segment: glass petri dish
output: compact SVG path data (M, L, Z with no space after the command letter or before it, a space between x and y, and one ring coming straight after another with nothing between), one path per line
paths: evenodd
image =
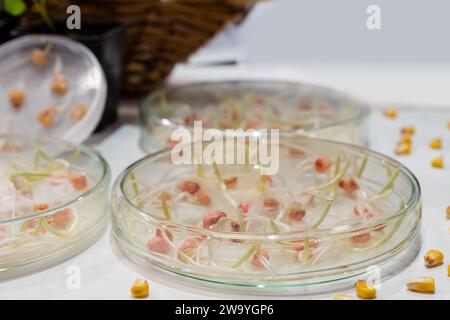
M279 171L271 176L261 174L261 167L251 151L244 164L173 164L171 150L167 149L148 156L132 165L118 177L113 187L112 206L113 231L119 245L130 259L143 268L158 268L199 285L268 294L294 294L322 292L354 285L356 278L374 270L382 270L384 279L406 268L416 256L420 248L421 197L420 186L412 173L397 161L367 149L342 143L297 136L280 138L278 142L266 140L267 146L279 148ZM182 151L192 150L192 160L197 159L194 149L206 151L208 144L197 142ZM236 148L225 145L225 155Z
M107 225L108 203L108 188L111 174L108 164L97 152L87 147L75 145L61 140L13 135L0 135L0 280L31 272L60 262L84 250L101 235Z
M145 152L151 153L174 145L177 141L172 140L171 135L174 130L181 127L192 131L194 121L202 121L203 129L214 128L221 130L228 129L279 129L282 134L294 136L303 135L361 145L367 145L367 129L365 125L369 113L369 109L365 104L337 91L328 88L292 82L266 81L231 81L198 83L164 88L152 94L143 101L140 108L143 127L141 135L140 143Z
M80 143L86 140L98 125L104 110L107 90L105 76L99 62L92 52L82 44L66 37L42 34L44 35L26 35L7 42L0 47L0 102L3 107L0 110L0 133L36 135L63 139L75 143Z

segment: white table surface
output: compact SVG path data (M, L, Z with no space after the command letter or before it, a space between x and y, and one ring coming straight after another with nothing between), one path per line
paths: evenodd
M450 203L450 131L445 127L450 118L450 109L429 108L423 109L406 108L400 111L397 119L393 120L384 118L380 110L375 110L371 113L369 124L371 148L397 158L415 173L421 185L423 194L423 241L421 253L412 265L395 277L382 282L378 295L378 299L450 299L450 279L447 275L446 267L450 260L450 220L445 219L445 209ZM239 295L203 289L182 283L158 272L141 270L124 257L116 246L108 229L98 242L79 255L56 266L34 274L6 281L0 283L0 299L129 299L129 288L136 278L143 277L148 279L152 290L150 299L218 299L248 298L263 299L267 297L259 296ZM131 163L143 156L143 152L138 147L139 130L136 112L125 109L121 114L121 121L116 126L101 134L91 137L86 143L98 149L111 165L114 178ZM393 152L396 140L399 136L399 128L406 124L415 125L417 133L414 138L413 153L409 156L396 157ZM435 277L437 289L435 295L425 295L407 291L404 286L410 277L428 275ZM440 249L447 256L445 265L432 269L426 269L423 265L422 256L424 251L431 248ZM68 267L76 265L81 269L81 287L76 290L69 290L66 284ZM447 162L445 169L433 169L430 165L431 156L443 154ZM429 140L435 137L443 138L444 149L436 152L428 147ZM313 298L329 299L332 294L323 294ZM297 296L290 296L295 299L302 298ZM354 294L351 290L346 293Z

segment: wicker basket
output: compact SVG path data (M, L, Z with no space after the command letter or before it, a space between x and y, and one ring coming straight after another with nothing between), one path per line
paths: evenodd
M48 0L48 9L50 16L54 19L66 19L66 7L72 3L81 7L82 19L99 21L106 20L120 21L126 23L127 29L124 51L124 55L122 78L122 88L124 92L134 94L147 93L162 85L176 63L184 61L201 46L207 42L213 35L224 27L227 22L236 21L243 18L251 5L258 0L168 0L164 1L152 0ZM31 22L36 20L36 14L32 14L24 21Z

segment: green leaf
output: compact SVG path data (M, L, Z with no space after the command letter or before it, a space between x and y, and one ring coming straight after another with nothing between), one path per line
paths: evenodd
M4 10L9 14L12 16L19 16L23 14L26 10L26 5L24 1L22 0L3 0L4 6Z

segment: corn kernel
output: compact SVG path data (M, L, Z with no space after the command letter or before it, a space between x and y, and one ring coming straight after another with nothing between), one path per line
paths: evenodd
M431 139L429 146L431 147L429 148L436 149L441 149L442 145L442 143L441 139L437 138L432 140Z
M43 67L47 66L48 62L47 54L45 50L39 49L34 49L31 51L30 58L31 62L38 66Z
M402 135L398 143L399 144L412 144L412 136L409 134L405 134L403 135Z
M21 90L15 89L11 91L10 90L9 96L10 102L13 108L15 109L19 109L22 105L24 101L25 97L24 92Z
M364 299L372 299L376 298L376 290L374 286L370 283L364 280L358 280L356 283L356 293L359 298Z
M149 293L149 286L147 280L137 279L131 288L131 293L134 298L144 298L148 297Z
M450 263L447 267L447 274L450 278Z
M413 135L415 132L415 127L411 126L406 126L401 128L401 132L402 134L406 134Z
M407 288L412 291L423 293L434 293L435 291L435 282L433 277L425 276L423 277L418 277L409 281L407 285Z
M394 108L386 108L384 111L384 115L389 118L396 118L397 114L397 110Z
M406 155L411 153L411 146L410 144L402 143L396 146L395 153L398 155Z
M344 294L335 294L332 299L335 300L354 300L354 298L352 296Z
M450 129L450 121L448 121L447 124L447 128Z
M444 161L442 156L437 156L439 157L435 157L431 160L431 164L433 168L442 168L444 165Z
M71 120L72 124L78 123L81 119L82 120L88 111L87 107L85 105L81 104L81 105L76 106L72 111L70 115Z
M447 206L446 211L446 216L449 220L450 218L450 206Z
M428 250L426 253L426 255L424 257L425 266L428 267L434 267L438 266L442 264L444 260L444 256L442 252L437 250Z

